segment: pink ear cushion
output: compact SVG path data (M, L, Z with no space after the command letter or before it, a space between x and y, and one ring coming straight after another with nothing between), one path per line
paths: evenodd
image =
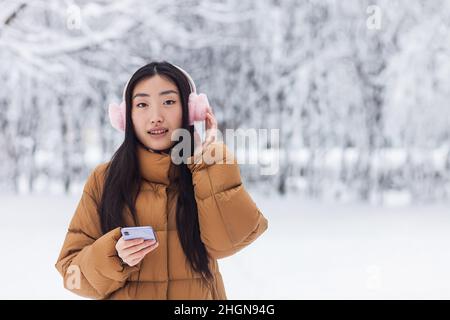
M188 102L189 110L189 117L190 125L191 125L196 121L204 121L206 118L206 113L209 108L210 108L208 100L206 95L202 93L198 95L194 92L189 95L189 104Z
M119 131L125 132L125 120L126 122L125 113L125 104L124 100L120 105L116 103L113 103L109 105L109 109L108 110L110 121L112 126Z

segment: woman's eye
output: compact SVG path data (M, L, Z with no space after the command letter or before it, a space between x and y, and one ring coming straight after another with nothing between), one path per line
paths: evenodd
M166 99L165 104L171 105L175 103L175 101L173 100L167 100Z
M148 105L145 103L140 103L136 105L138 108L142 108Z

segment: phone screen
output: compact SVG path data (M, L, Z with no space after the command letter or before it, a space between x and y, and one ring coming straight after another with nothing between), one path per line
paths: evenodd
M145 240L157 240L156 235L152 227L148 226L143 226L145 227L130 227L122 228L121 231L124 240L130 240L134 239L141 238Z

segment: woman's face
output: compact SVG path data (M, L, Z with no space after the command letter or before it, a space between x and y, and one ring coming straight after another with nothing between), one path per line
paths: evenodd
M133 90L131 116L135 132L139 140L146 146L155 150L164 150L170 148L175 142L170 140L171 134L176 129L181 128L182 122L182 106L179 92L176 85L167 79L159 75L156 75L150 78L142 80L136 84ZM162 128L163 133L155 132L155 128Z

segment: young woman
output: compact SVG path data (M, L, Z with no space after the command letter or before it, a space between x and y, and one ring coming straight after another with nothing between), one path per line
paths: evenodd
M212 110L209 106L206 113L207 135L203 147L199 149L198 136L189 118L189 97L191 92L195 93L195 84L183 69L165 61L151 63L138 69L129 80L124 91L125 121L125 139L110 161L99 165L92 171L84 187L83 193L70 225L56 265L64 280L64 287L81 296L98 299L227 299L222 277L218 267L217 259L228 257L251 243L267 229L268 223L242 185L238 164L224 143L216 140L217 123ZM189 151L188 163L174 164L170 153L179 142L172 141L171 134L180 127L188 130L192 145L197 146ZM153 226L158 242L143 239L123 240L120 228L128 226ZM233 161L197 161L203 153L223 154L223 160L231 157Z

